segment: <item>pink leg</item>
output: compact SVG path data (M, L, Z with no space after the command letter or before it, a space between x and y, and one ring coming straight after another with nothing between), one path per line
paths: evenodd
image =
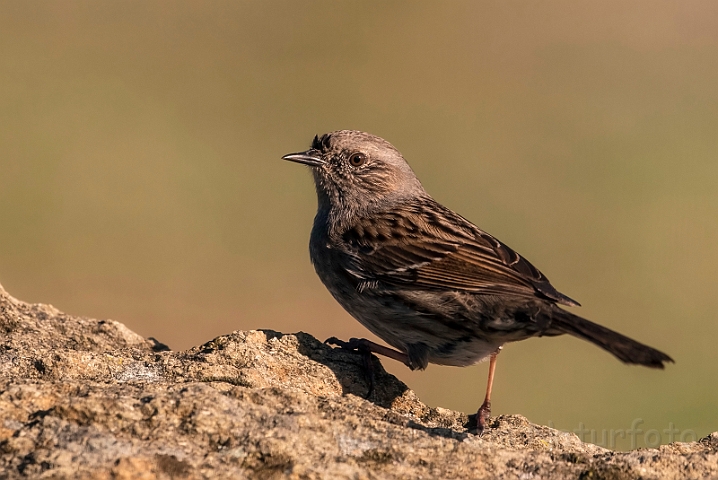
M345 349L354 350L360 350L367 351L385 356L403 363L409 367L409 359L407 355L391 348L378 344L367 339L351 338L347 343L334 337L330 337L324 343L338 346Z
M485 429L491 413L491 395L497 356L500 353L501 347L490 355L490 361L486 393L484 401L477 413L477 426L478 434L481 435Z

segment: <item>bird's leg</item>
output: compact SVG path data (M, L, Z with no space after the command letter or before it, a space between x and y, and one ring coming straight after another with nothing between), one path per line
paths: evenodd
M497 356L500 352L502 347L499 347L496 351L491 354L489 367L487 387L485 398L481 406L477 412L477 430L479 435L481 435L485 429L491 413L491 395Z
M371 357L372 352L400 361L408 366L410 366L409 357L405 354L396 350L378 344L367 339L352 338L347 342L341 340L335 337L331 337L323 342L326 344L339 346L340 348L357 352L361 354L365 370L368 378L369 388L365 398L369 398L374 390L375 382L375 373Z
M406 354L385 346L378 344L367 339L359 338L352 338L347 342L340 340L334 336L324 341L325 344L335 345L347 350L360 351L364 350L371 353L375 353L401 362L410 367L409 357Z

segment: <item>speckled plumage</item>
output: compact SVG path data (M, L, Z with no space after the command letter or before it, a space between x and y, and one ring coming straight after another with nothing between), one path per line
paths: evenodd
M315 137L310 150L283 158L311 165L318 196L318 209L311 235L310 255L318 276L334 297L350 314L376 335L408 357L407 364L412 368L424 369L428 363L461 366L471 365L489 356L505 343L537 336L569 334L592 342L625 362L660 368L671 359L663 353L568 312L557 305L578 306L577 302L557 291L537 268L503 243L431 198L399 152L385 140L363 132L344 130Z

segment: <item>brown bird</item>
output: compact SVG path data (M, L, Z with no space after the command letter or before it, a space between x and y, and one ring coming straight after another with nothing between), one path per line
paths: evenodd
M348 348L377 353L403 362L411 369L425 369L429 363L466 367L490 357L488 383L485 399L477 413L477 430L482 433L490 415L492 386L497 356L503 344L538 336L571 335L594 343L626 363L661 368L672 359L666 354L562 309L557 305L578 306L577 302L556 290L539 270L512 249L429 196L401 154L388 141L364 132L343 130L316 137L308 151L284 155L283 159L310 165L319 199L310 241L310 256L319 277L337 301L363 325L394 348L389 348L364 339L353 339L344 343L332 337L329 342Z

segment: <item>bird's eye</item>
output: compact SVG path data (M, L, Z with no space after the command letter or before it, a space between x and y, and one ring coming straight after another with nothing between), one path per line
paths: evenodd
M349 158L349 162L352 166L357 167L358 167L366 163L367 159L366 155L362 153L358 152L352 154Z

